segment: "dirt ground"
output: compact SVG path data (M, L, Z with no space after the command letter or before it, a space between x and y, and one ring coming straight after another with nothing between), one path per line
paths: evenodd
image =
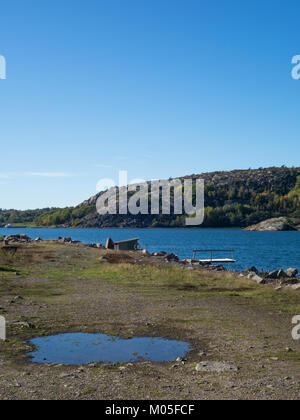
M72 399L166 399L170 400L247 399L300 399L300 342L292 339L292 317L300 313L300 291L275 290L273 286L261 286L231 273L214 273L164 263L158 258L144 256L140 253L117 254L80 245L65 245L51 242L19 246L16 255L0 253L0 312L7 320L7 342L0 342L0 400L31 399ZM193 350L184 361L165 363L144 362L107 365L97 363L81 366L41 365L31 363L26 354L32 349L27 340L31 338L65 332L94 332L130 338L134 336L171 338L191 342ZM239 370L221 373L196 371L197 364L204 361L221 361L235 364Z

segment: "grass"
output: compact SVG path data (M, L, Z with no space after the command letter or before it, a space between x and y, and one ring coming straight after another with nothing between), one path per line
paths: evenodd
M300 361L300 353L298 352L279 352L277 353L269 353L264 356L267 358L276 358L280 361Z
M0 266L0 272L16 272L19 271L15 269L15 268L8 266Z
M45 299L72 292L72 279L79 279L83 281L90 279L105 281L111 284L134 288L136 292L141 294L150 292L160 294L176 295L180 294L184 297L193 297L222 296L230 299L241 298L246 301L262 305L266 307L280 310L291 314L300 313L300 304L299 293L285 289L276 292L273 285L259 285L248 279L238 277L236 273L224 272L207 272L198 270L187 271L179 267L175 267L170 265L136 264L129 263L111 264L98 258L102 252L105 256L105 251L92 252L86 249L78 249L57 244L48 243L20 247L15 255L8 255L0 252L0 272L3 280L12 278L6 277L21 270L22 275L36 277L36 283L29 288L22 291L24 295ZM131 260L134 255L130 253L127 260ZM124 255L122 254L121 263L124 259Z
M259 304L271 309L275 309L292 314L300 313L300 304L299 293L285 289L277 292L272 285L258 285L252 281L247 279L238 277L237 274L228 272L220 273L197 271L187 272L180 268L169 266L138 265L126 264L113 265L101 262L93 263L89 268L86 268L71 274L84 278L104 279L111 283L135 288L136 292L140 291L159 290L159 293L177 294L180 292L187 297L222 296L230 298L240 297L254 303ZM67 277L70 273L63 273L58 273L49 273L51 276L55 274L56 278Z

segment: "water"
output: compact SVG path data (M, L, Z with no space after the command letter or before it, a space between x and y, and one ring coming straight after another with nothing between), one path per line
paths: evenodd
M250 232L237 229L180 229L176 228L160 229L61 229L31 228L19 229L0 229L0 235L7 235L15 233L21 233L26 234L32 238L40 237L44 239L56 239L60 236L67 237L87 243L104 243L109 236L115 241L130 238L139 237L141 246L151 252L160 251L174 252L182 258L191 258L193 249L234 249L237 263L227 266L236 269L243 269L255 265L258 269L271 270L281 268L297 267L300 272L300 232Z
M143 337L137 337L130 339L122 339L117 337L100 334L74 333L69 333L53 336L33 339L29 342L36 347L37 351L33 352L28 355L34 363L48 363L70 365L81 365L95 362L110 363L120 363L145 361L162 362L168 362L176 360L179 357L184 357L191 349L190 344L178 341L159 338Z

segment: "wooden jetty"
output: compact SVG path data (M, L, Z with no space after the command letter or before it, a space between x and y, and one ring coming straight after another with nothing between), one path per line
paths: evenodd
M216 263L220 264L229 263L236 263L236 260L233 258L234 250L206 250L194 249L193 254L193 261L202 263L203 264L211 264ZM230 253L232 254L232 258L214 258L214 253ZM198 253L208 253L210 254L210 258L202 259L196 259Z

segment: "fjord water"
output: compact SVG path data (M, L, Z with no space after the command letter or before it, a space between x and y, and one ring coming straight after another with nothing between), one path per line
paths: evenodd
M179 357L183 357L192 349L188 343L178 341L159 338L145 337L136 337L129 339L122 339L118 337L101 334L75 333L67 333L48 337L36 338L29 341L38 349L28 355L34 363L44 363L71 365L77 365L86 364L94 362L109 363L120 363L145 361L160 362L168 362L176 360Z
M293 267L300 269L300 232L250 232L239 229L204 229L200 228L188 229L171 228L139 229L60 229L34 228L18 229L13 228L9 229L0 229L0 235L8 235L16 233L25 234L34 239L38 237L45 240L61 237L67 237L87 243L104 243L109 236L115 241L139 237L142 248L146 248L149 252L164 251L176 253L181 258L192 258L193 249L234 249L237 263L228 265L227 268L242 269L255 265L258 269L269 270Z

